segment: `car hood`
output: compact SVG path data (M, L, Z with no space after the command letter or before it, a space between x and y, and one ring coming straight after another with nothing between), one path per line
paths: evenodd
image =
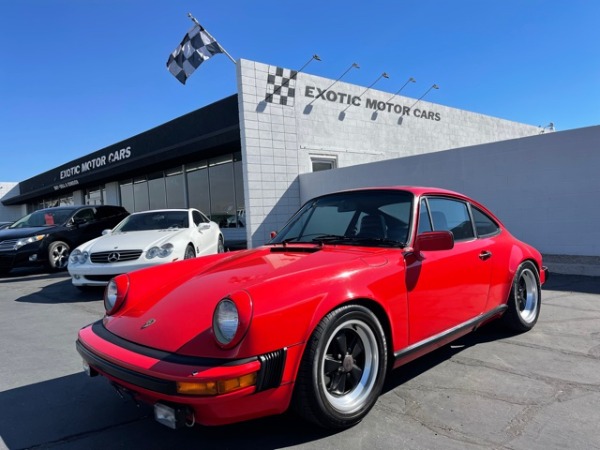
M42 234L48 234L53 232L59 228L59 226L49 226L47 227L32 227L12 229L4 229L0 230L0 241L8 240L19 239Z
M285 249L280 246L237 252L230 256L208 257L164 265L159 267L130 273L130 291L123 307L113 316L105 317L104 324L109 331L125 339L146 346L172 352L192 354L201 349L204 355L217 349L212 336L212 321L214 309L219 301L232 293L244 291L251 295L254 316L282 307L285 302L300 301L298 289L310 292L322 291L324 284L335 282L345 283L343 277L369 268L383 266L389 262L385 254L390 250L348 246L302 247Z
M80 250L92 253L120 250L132 250L136 249L143 250L155 245L160 245L166 242L174 236L182 231L181 229L178 230L155 230L128 232L118 232L105 235L88 242L80 247Z

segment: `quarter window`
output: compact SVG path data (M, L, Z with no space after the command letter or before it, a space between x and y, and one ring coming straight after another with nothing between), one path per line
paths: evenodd
M486 214L474 207L471 208L475 224L476 230L479 237L491 236L499 232L500 230L499 226Z

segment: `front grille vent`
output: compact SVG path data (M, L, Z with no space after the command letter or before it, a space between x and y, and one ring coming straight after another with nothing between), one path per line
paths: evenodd
M113 251L92 253L90 257L91 262L101 264L122 262L131 261L137 260L142 254L142 250L117 250Z
M257 385L257 392L276 387L280 385L282 380L286 356L286 349L281 349L270 353L259 356L259 359L261 363L261 368L258 374Z
M16 239L12 239L8 240L5 240L0 242L0 250L4 251L9 250L14 250L14 248L18 240Z

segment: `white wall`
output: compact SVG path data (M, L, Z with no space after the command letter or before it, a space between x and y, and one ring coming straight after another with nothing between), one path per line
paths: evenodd
M5 206L0 202L0 222L14 221L18 219L26 214L26 207L18 205L19 206ZM0 201L5 197L7 198L19 195L18 183L14 182L0 182Z
M481 202L492 210L515 236L535 246L544 254L561 256L554 259L561 264L575 263L581 265L600 264L600 172L600 126L596 126L529 137L361 165L330 171L300 175L300 193L303 202L317 195L338 190L366 186L411 185L434 186L462 192ZM581 267L574 273L591 274Z
M415 99L376 90L365 91L365 87L300 73L279 93L288 95L286 104L281 104L277 95L267 102L267 93L273 90L269 77L281 85L278 67L241 59L237 67L238 93L247 218L247 239L249 246L256 246L268 240L270 231L279 229L300 205L299 174L312 171L311 156L328 156L336 159L339 168L363 163L432 152L457 147L539 134L541 128L451 108L424 101L415 104ZM396 91L403 81L382 80L380 84L387 83L391 92ZM290 77L290 71L283 68L283 75Z

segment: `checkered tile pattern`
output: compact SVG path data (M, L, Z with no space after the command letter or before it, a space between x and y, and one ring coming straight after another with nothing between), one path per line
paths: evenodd
M183 84L200 65L203 62L212 56L217 53L222 53L222 49L219 45L202 27L195 25L184 37L181 43L173 52L170 56L166 64L169 71Z
M269 103L279 104L280 105L293 106L296 92L295 86L296 84L297 71L276 67L269 67L269 72L267 78L267 85L265 101Z

